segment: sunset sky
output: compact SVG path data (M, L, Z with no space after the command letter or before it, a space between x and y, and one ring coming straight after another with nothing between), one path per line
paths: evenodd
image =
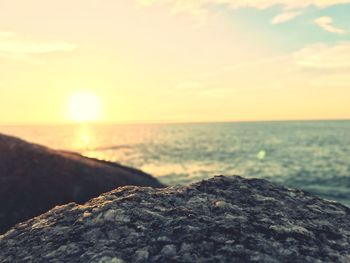
M350 0L141 0L62 0L58 1L42 0L0 0L0 124L25 123L61 123L84 120L81 115L85 112L95 121L106 122L170 122L314 119L345 119L350 117Z

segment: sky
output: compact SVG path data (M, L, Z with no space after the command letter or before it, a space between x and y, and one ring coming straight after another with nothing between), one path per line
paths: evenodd
M105 123L132 122L194 122L327 119L350 119L350 0L136 0L62 0L58 1L42 0L0 0L0 124L43 123L63 123L88 119Z

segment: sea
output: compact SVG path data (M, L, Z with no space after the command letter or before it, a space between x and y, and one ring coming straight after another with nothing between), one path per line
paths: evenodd
M183 185L196 182L217 175L239 175L250 178L263 178L290 187L302 189L324 198L338 201L350 207L350 121L302 121L268 122L199 123L191 124L147 124L91 125L83 124L79 125L33 126L0 126L0 133L12 135L56 149L78 152L85 156L116 162L140 169L155 176L162 182L169 185Z

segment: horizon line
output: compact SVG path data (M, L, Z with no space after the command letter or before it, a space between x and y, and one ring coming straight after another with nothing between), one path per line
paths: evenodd
M312 122L323 121L327 122L328 121L350 121L350 118L333 118L319 119L315 119L309 118L311 119L274 119L252 120L225 120L213 121L215 120L209 121L122 121L116 122L112 121L82 122L31 122L33 123L27 122L9 123L3 122L5 123L0 123L0 127L3 126L65 126L88 125L154 125L187 124L212 124L219 123L217 124L224 123L247 123L280 122Z

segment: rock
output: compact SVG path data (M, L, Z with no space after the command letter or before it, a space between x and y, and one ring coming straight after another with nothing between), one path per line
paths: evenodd
M164 256L165 257L174 257L176 254L176 249L177 251L176 245L170 244L172 245L165 245L160 252L160 254Z
M47 211L57 205L66 204L70 202L76 202L81 204L92 198L116 188L120 186L130 185L159 187L164 187L157 180L149 175L135 169L127 167L117 164L84 157L74 153L53 150L35 144L31 144L16 138L0 134L0 234L4 232L17 223L24 221Z
M137 187L121 187L92 200L83 205L70 204L56 208L38 217L16 226L0 238L0 262L181 262L341 262L350 262L350 209L340 204L320 199L302 191L282 187L263 180L221 176L185 187L175 187L160 189Z

